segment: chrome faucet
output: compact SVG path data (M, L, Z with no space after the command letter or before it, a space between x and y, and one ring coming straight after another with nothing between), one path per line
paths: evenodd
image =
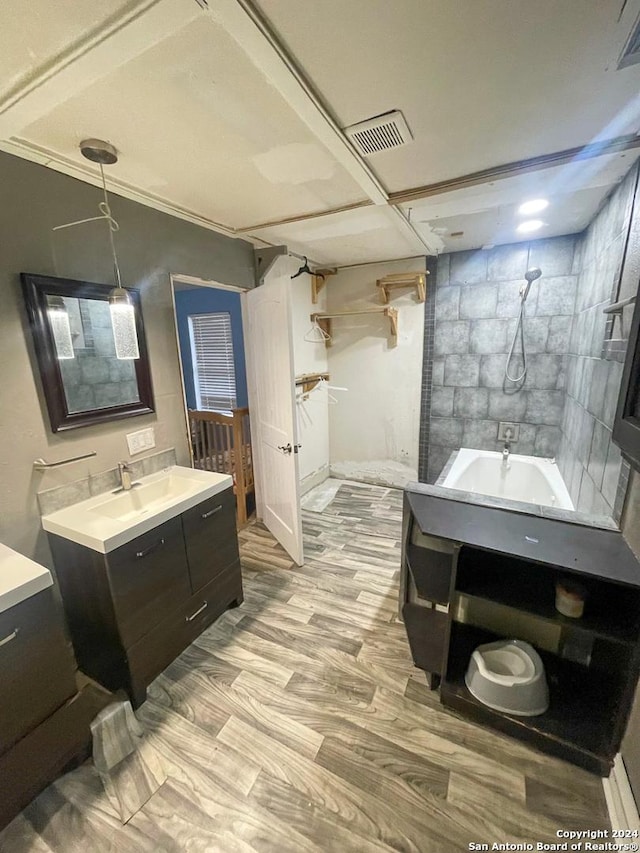
M132 489L131 469L127 462L118 462L118 472L120 480L120 487L117 491L123 490L128 491Z
M512 435L513 435L512 431L509 427L505 433L505 442L504 447L502 452L502 456L503 464L505 465L508 463L510 451Z

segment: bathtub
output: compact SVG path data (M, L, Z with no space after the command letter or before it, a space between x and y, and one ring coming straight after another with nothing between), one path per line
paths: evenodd
M450 488L523 502L573 510L574 506L556 463L552 459L513 454L509 455L508 462L504 465L501 452L485 451L462 448L457 452L449 469L444 471L437 484Z

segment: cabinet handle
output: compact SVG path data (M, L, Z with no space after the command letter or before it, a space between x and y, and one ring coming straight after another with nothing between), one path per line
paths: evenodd
M12 632L0 641L0 647L5 645L14 640L17 636L19 632L19 628L15 628Z
M206 609L209 603L205 601L201 607L194 613L190 616L186 617L185 622L189 622L193 621L196 617Z
M217 513L221 510L223 509L223 505L220 505L211 510L201 514L201 519L206 519Z
M165 539L161 538L158 542L146 549L141 551L136 552L136 558L143 558L145 557L157 549L165 544Z

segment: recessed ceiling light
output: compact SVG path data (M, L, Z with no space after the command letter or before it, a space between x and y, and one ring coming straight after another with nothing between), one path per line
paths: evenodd
M541 228L544 224L542 220L528 220L523 222L517 227L517 231L521 233L528 233L536 231Z
M544 199L535 199L522 203L518 209L518 213L524 215L529 215L538 213L547 208L549 204L548 200Z

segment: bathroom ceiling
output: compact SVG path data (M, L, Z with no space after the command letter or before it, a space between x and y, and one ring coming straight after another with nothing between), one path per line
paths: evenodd
M263 243L283 242L322 264L359 263L529 239L514 232L516 207L525 199L544 194L550 201L539 237L581 230L636 157L635 148L590 159L486 178L460 188L428 189L405 198L405 191L526 159L640 131L640 65L616 71L618 57L640 9L640 0L542 0L525 8L511 0L322 0L259 0L259 9L246 0L188 0L106 0L97 8L85 0L49 2L4 0L0 18L0 148L95 183L95 169L78 155L77 144L87 136L105 137L118 147L122 158L107 173L114 191L212 228ZM362 159L343 136L340 128L392 109L401 109L415 138L409 145Z

